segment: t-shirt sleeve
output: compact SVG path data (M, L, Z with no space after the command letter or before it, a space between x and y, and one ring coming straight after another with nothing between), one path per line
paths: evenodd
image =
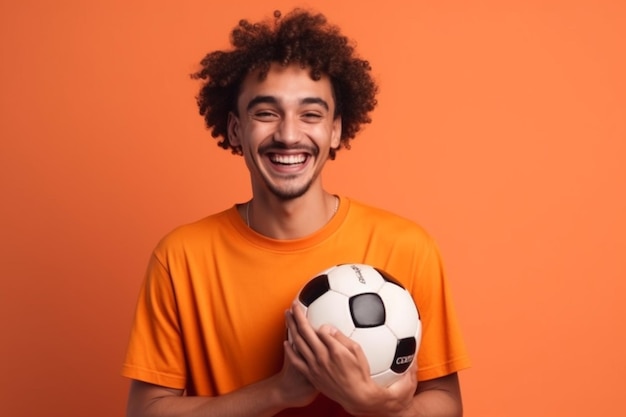
M427 380L447 375L469 367L470 363L453 304L451 291L446 280L444 269L439 251L435 243L431 241L426 247L417 266L417 275L413 283L412 293L414 294L422 323L422 338L418 355L418 380Z
M151 257L143 284L138 299L134 320L131 327L130 338L122 371L123 376L171 388L184 389L186 377L185 371L186 367L175 296L172 281L168 270L155 253Z

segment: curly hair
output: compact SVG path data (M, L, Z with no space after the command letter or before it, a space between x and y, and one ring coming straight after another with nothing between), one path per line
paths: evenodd
M324 75L329 76L335 101L335 117L341 115L342 121L341 147L350 148L350 142L363 125L371 122L369 114L375 107L378 88L370 73L371 69L369 62L359 58L349 39L342 34L337 26L329 24L325 16L300 9L296 9L281 18L280 11L274 11L274 21L251 23L247 20L241 20L231 33L231 43L234 49L227 51L215 51L207 54L201 62L201 69L193 74L191 78L204 80L197 98L200 113L204 118L206 126L214 138L218 138L218 145L225 149L230 149L235 154L242 154L241 148L230 143L227 130L229 112L237 113L237 102L242 82L249 73L258 70L261 81L266 77L272 63L278 63L285 66L295 63L310 69L311 79L318 80ZM331 149L330 158L334 160L336 149Z

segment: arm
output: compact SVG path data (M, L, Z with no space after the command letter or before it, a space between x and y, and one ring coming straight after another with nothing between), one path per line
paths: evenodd
M256 416L261 417L274 415L285 408L306 406L314 400L318 393L316 389L296 370L285 354L283 369L277 374L265 380L247 386L222 396L211 397L185 396L183 390L169 388L136 380L132 380L130 388L126 413L127 417L166 417L183 415L187 417L204 416Z
M270 383L257 384L221 397L191 397L183 396L184 391L151 384L133 379L130 387L127 411L127 417L162 417L178 415L190 416L188 417L207 415L209 410L216 415L252 415L256 412L258 416L271 416L280 410L280 401L276 393L272 388Z
M387 388L378 386L370 377L367 361L359 345L344 335L332 328L323 325L317 332L310 326L301 309L295 305L287 315L287 323L292 334L293 346L285 351L294 365L318 390L342 405L349 413L360 416L373 416L458 417L462 415L462 405L458 378L456 373L417 384L415 364L402 378Z
M419 383L416 394L411 404L410 411L407 415L418 416L438 416L461 417L463 413L461 393L457 372L449 375Z

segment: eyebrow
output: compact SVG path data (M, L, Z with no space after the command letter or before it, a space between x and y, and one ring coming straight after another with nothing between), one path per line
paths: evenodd
M255 96L247 105L246 110L250 111L249 110L258 104L262 103L273 104L278 104L278 100L273 96ZM324 100L318 97L307 97L300 100L300 104L318 104L325 108L328 112L329 108L329 104Z

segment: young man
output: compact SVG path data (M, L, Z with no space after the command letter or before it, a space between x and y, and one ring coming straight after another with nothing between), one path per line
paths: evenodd
M128 403L128 416L345 416L461 416L462 408L457 371L469 366L435 244L421 228L410 221L324 190L320 176L325 163L352 140L374 107L377 88L370 75L369 63L356 57L352 46L336 27L329 25L323 16L297 10L282 18L275 12L275 22L255 24L243 21L232 32L233 51L209 53L195 77L204 80L198 99L200 111L221 146L243 156L250 173L253 199L171 232L155 247L139 300L122 374L132 379ZM311 329L302 311L291 304L300 288L319 271L340 263L362 263L380 267L401 281L412 292L421 314L423 334L416 366L388 388L377 386L370 377L367 362L359 346L332 328ZM293 336L292 343L285 342L287 327Z

